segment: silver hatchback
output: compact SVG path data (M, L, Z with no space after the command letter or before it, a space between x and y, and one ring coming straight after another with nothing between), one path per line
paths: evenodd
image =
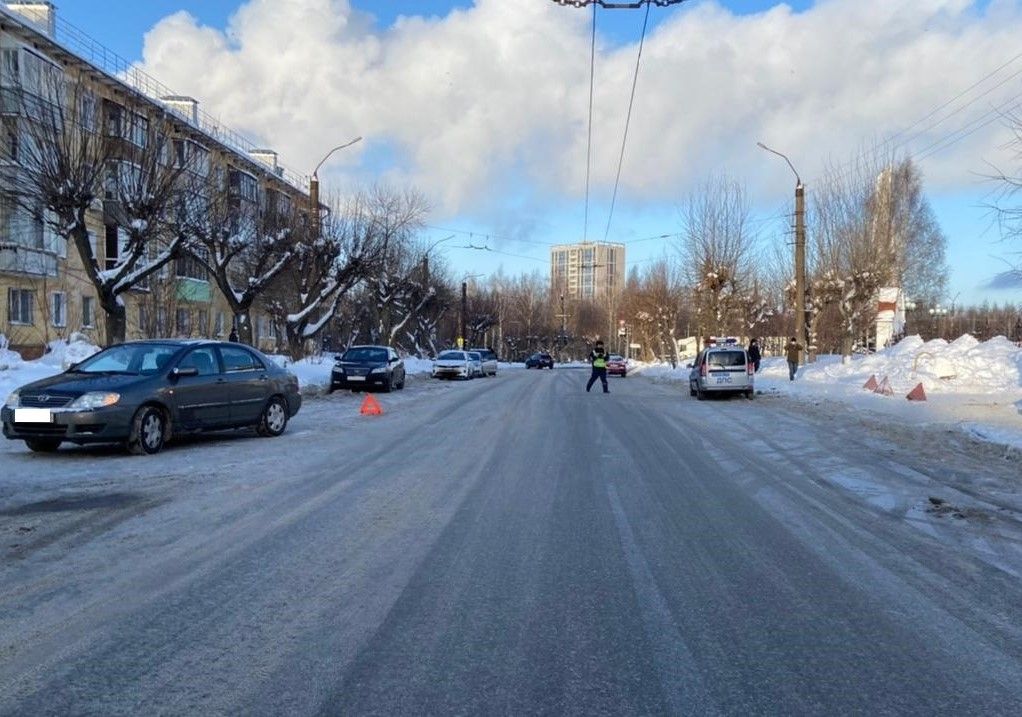
M689 365L690 369L689 383L690 395L702 400L710 393L743 393L749 400L754 398L754 368L745 349L737 346L709 347L701 350L694 363Z

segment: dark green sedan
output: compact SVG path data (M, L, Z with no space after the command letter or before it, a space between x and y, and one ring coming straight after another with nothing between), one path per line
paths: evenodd
M64 442L79 444L123 442L133 454L156 454L174 434L254 426L261 436L279 436L302 405L297 378L255 349L242 344L211 341L155 340L119 344L101 351L60 374L25 385L10 395L0 412L5 437L24 441L32 451L53 452Z

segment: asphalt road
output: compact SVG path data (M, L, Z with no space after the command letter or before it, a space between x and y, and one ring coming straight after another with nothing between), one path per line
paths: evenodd
M5 444L0 461L0 714L410 714L820 714L1022 714L1022 529L1019 522L1019 459L943 432L886 426L834 407L798 405L774 397L697 402L677 387L635 378L611 380L611 394L585 393L582 370L508 371L495 378L462 383L412 382L406 391L379 397L386 413L373 419L357 416L357 398L346 394L310 400L281 439L235 435L190 441L151 458L127 457L112 449L70 450L42 457Z

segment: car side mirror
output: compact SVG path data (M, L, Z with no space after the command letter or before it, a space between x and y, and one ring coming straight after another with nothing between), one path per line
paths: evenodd
M194 376L200 375L199 374L198 368L193 366L186 367L176 367L172 370L170 375L175 379L183 377Z

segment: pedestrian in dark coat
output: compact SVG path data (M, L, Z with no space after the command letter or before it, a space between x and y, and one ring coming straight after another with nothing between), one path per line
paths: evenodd
M747 351L749 360L752 364L754 368L754 372L758 372L760 368L761 358L761 354L757 338L753 338L751 341Z
M232 328L229 334L228 340L231 342L239 342L239 336L236 327L232 327Z
M804 347L798 342L795 337L791 337L786 347L786 354L789 371L789 380L794 382L799 363L799 353Z
M604 393L609 393L607 378L607 355L602 341L597 341L593 349L589 355L589 359L592 369L591 375L586 386L586 391L589 392L592 386L597 379L601 381Z

